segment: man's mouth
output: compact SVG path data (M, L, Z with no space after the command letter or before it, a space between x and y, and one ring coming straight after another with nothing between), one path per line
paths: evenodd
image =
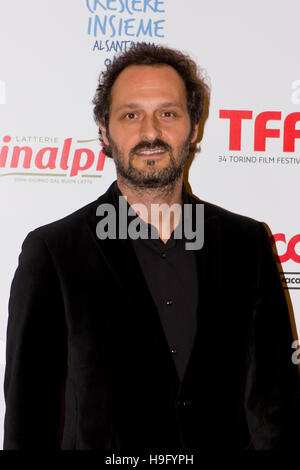
M135 153L138 155L144 156L148 156L159 155L165 153L167 150L163 148L159 148L161 149L154 149L140 150Z

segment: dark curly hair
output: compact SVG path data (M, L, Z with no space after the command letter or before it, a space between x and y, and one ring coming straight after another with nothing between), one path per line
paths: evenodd
M187 95L187 105L191 123L191 129L202 119L205 100L209 97L209 87L200 73L195 62L187 55L177 50L169 48L164 46L144 43L137 43L128 50L115 57L107 69L100 74L98 85L93 101L94 107L94 118L97 124L100 122L108 129L109 117L109 110L111 102L111 90L114 83L121 72L127 67L131 65L168 65L174 68L182 78L185 84ZM105 155L112 157L109 146L104 145L100 127L99 128L99 136Z

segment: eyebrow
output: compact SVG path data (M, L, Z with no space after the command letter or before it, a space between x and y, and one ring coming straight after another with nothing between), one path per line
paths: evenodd
M118 112L124 109L137 109L142 107L142 104L140 103L127 103L116 108L115 112ZM171 107L176 107L182 109L183 109L183 106L181 104L174 102L163 102L158 105L158 108Z

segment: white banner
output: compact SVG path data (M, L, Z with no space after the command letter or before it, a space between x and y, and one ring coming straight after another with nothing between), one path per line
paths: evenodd
M115 178L115 169L112 161L104 157L97 139L98 130L94 122L91 102L96 89L98 76L117 52L128 49L135 42L153 42L177 48L190 54L205 71L211 83L212 91L209 117L206 124L200 153L196 155L189 172L189 181L194 195L230 210L266 222L272 231L281 263L283 284L293 306L296 324L300 326L300 228L298 219L300 194L300 111L299 28L300 4L298 0L253 0L247 3L236 0L219 1L177 0L7 0L0 3L0 214L1 219L0 270L0 382L4 378L7 313L10 286L17 264L22 241L30 230L64 216L93 200L103 193ZM3 438L4 400L1 394L0 409L0 442Z

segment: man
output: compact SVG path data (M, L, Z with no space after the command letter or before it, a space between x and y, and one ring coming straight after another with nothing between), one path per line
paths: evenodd
M267 233L262 223L227 211L189 195L183 183L183 169L199 131L204 103L208 90L193 61L179 52L158 46L139 44L117 58L101 76L94 102L94 110L105 152L115 160L118 180L95 201L65 218L32 231L25 239L11 290L7 339L7 361L5 381L6 410L4 449L42 448L122 450L219 449L284 449L299 446L299 399L298 368L291 360L293 340L288 310ZM204 226L204 243L192 245L191 234L197 239L199 225ZM167 204L167 218L152 208L156 205ZM178 232L178 226L187 227L192 219L192 230ZM128 209L128 220L120 214L124 207ZM139 230L153 237L135 236ZM198 209L204 205L204 223ZM173 205L183 211L170 213ZM192 208L186 217L185 208Z

